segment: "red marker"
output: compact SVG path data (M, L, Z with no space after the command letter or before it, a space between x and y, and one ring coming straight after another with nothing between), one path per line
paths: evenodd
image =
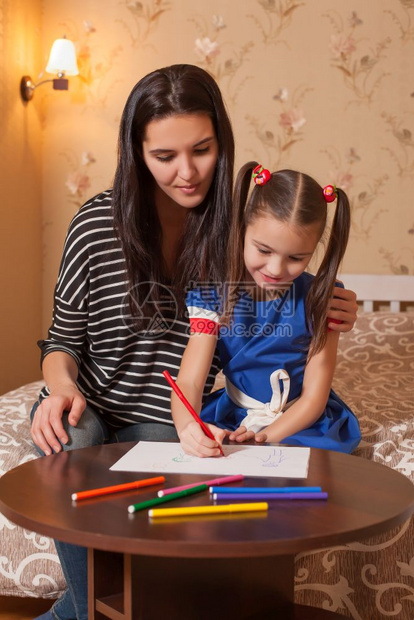
M201 427L206 436L215 441L216 441L212 433L209 429L204 423L193 408L180 389L176 384L171 376L167 370L162 373L174 391L183 403L187 409L196 421ZM218 446L222 456L224 456L224 453L220 445Z
M162 483L166 481L164 475L152 478L130 482L107 487L73 493L71 497L73 501L77 501L114 493L141 488Z

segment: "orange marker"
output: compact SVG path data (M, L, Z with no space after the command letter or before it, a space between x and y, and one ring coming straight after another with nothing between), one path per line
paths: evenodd
M205 435L214 441L216 441L211 431L205 424L198 415L192 406L186 398L180 389L174 381L169 372L165 370L162 373L174 391L190 413L196 421L201 427ZM219 444L219 449L222 456L225 456L221 446Z
M76 501L119 492L160 484L166 481L164 476L160 476L147 479L106 487L90 490L74 493L71 495L72 500Z

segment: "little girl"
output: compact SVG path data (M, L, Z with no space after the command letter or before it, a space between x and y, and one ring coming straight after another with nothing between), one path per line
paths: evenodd
M289 170L271 173L255 162L250 162L241 168L236 181L234 202L235 212L229 243L229 264L227 284L224 288L202 287L193 289L187 296L191 335L182 360L177 383L203 420L209 424L215 440L207 438L176 395L172 394L172 414L183 449L188 453L199 456L217 456L224 437L241 442L254 438L258 442L274 442L323 448L351 453L360 441L359 424L353 413L331 388L335 367L339 333L328 330L326 316L338 269L346 249L350 227L350 206L345 192L330 185L324 188L306 174ZM226 387L209 395L202 406L203 389L217 344ZM325 231L328 205L336 200L336 208L324 256L315 277L305 271ZM255 184L249 196L252 175Z

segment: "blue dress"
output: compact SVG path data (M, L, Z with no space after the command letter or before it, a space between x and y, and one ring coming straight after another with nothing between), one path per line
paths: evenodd
M248 410L247 404L237 398L237 394L262 404L271 402L274 397L270 381L273 372L279 370L290 378L290 389L284 393L288 405L301 394L305 368L311 337L305 321L305 300L314 276L304 272L293 283L292 288L279 299L268 301L254 301L247 292L241 296L236 306L231 326L218 326L220 303L220 293L212 288L194 289L187 294L187 303L192 331L214 333L214 328L219 333L218 350L227 387L210 394L204 402L201 414L202 419L219 427L234 430L242 424ZM361 438L358 420L347 405L331 390L325 411L312 426L284 439L281 443L290 445L315 447L350 453L356 448ZM272 378L282 387L279 375Z

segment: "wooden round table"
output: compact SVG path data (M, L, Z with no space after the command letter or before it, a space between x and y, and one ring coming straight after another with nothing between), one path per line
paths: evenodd
M167 474L164 485L87 500L76 504L70 499L73 492L150 477L154 474L109 471L110 467L135 444L123 443L83 449L33 460L6 473L0 480L0 510L10 520L35 532L88 548L89 620L106 618L158 620L162 618L189 620L274 618L282 610L284 620L330 620L343 617L335 613L293 604L294 556L299 552L341 544L381 533L407 520L414 510L414 486L408 478L390 468L357 457L316 449L311 450L309 473L307 479L247 478L237 486L321 486L330 495L327 501L299 501L269 502L269 512L238 515L221 515L150 521L146 510L129 515L127 505L154 497L159 489L207 479L213 476ZM212 500L203 493L172 502L168 506L207 504Z

